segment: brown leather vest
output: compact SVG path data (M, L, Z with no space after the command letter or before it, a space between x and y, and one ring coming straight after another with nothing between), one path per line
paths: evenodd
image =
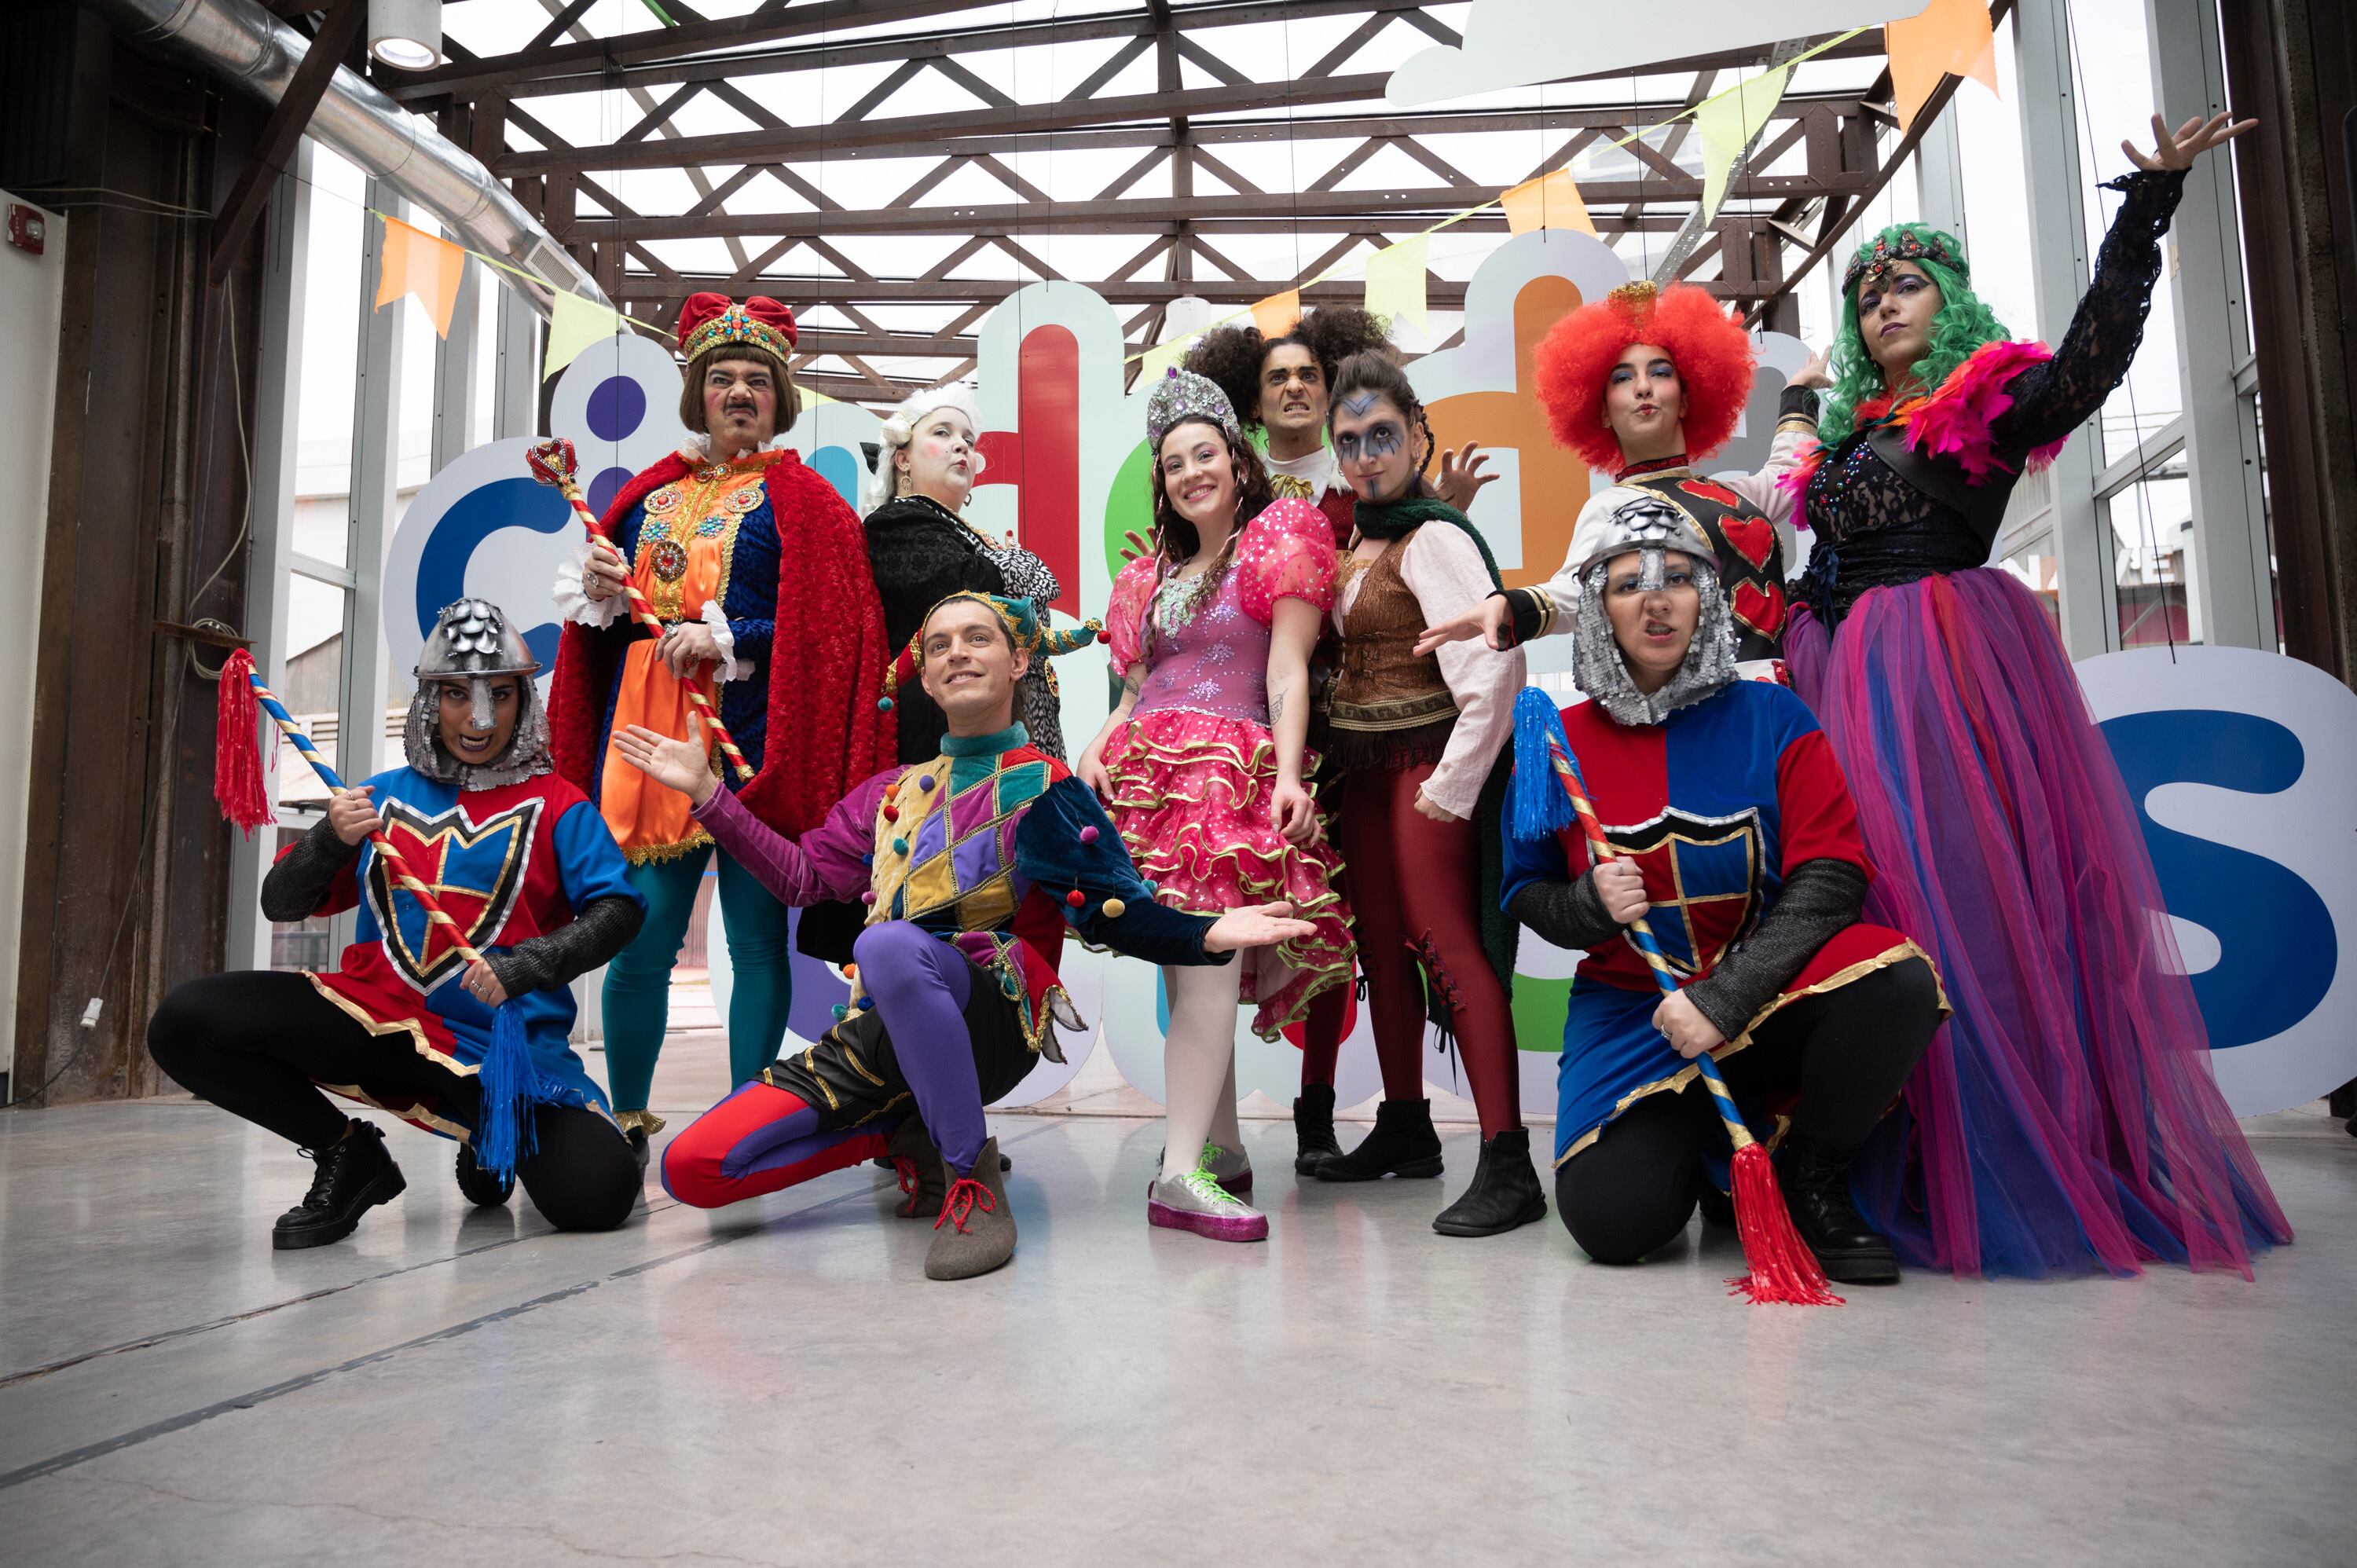
M1415 655L1414 646L1426 621L1423 607L1400 574L1399 563L1415 531L1412 531L1373 562L1363 564L1345 554L1341 587L1354 575L1361 579L1358 592L1344 618L1340 668L1332 691L1329 715L1335 762L1341 767L1403 767L1440 757L1457 717L1457 709L1435 655Z

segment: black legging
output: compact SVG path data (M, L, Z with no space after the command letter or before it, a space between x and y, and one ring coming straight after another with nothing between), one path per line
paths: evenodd
M1894 1100L1938 1027L1937 984L1929 964L1912 958L1785 1006L1755 1031L1751 1043L1724 1061L1722 1073L1738 1092L1800 1091L1791 1133L1840 1155L1861 1145ZM1702 1156L1720 1127L1706 1088L1697 1081L1682 1093L1646 1095L1605 1127L1596 1142L1556 1169L1557 1209L1577 1244L1598 1263L1632 1263L1675 1240L1695 1211L1703 1177Z
M148 1048L160 1067L188 1091L304 1147L322 1149L343 1136L350 1119L317 1085L353 1085L381 1102L432 1101L436 1115L471 1129L477 1124L480 1090L475 1077L450 1072L418 1052L406 1030L377 1036L321 995L305 975L284 972L241 972L202 977L175 988L157 1008L148 1026ZM638 1199L643 1176L629 1144L610 1122L586 1108L534 1106L534 1153L518 1163L517 1176L542 1215L562 1230L606 1230L624 1224Z

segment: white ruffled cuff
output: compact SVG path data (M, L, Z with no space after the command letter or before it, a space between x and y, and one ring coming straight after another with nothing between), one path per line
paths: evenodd
M585 590L584 575L591 553L591 545L585 540L572 554L559 563L551 594L561 618L599 629L607 628L626 607L625 596L617 593L601 601L589 599Z
M749 662L741 670L734 652L734 637L725 615L716 601L706 600L701 611L701 620L712 635L719 654L719 678L722 682L733 682L751 673Z

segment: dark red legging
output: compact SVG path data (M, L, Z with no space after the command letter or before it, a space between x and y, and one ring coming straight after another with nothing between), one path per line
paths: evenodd
M1480 842L1473 822L1440 822L1417 812L1413 801L1434 765L1426 762L1394 770L1357 769L1340 781L1332 828L1341 859L1386 1100L1423 1099L1422 1049L1426 1013L1418 972L1420 951L1437 957L1435 983L1453 986L1458 998L1453 1026L1484 1136L1520 1126L1519 1081L1510 1003L1481 947L1479 902ZM1338 986L1318 999L1332 1005L1334 1016L1321 1031L1321 1015L1314 1005L1306 1036L1304 1082L1332 1082L1342 992Z

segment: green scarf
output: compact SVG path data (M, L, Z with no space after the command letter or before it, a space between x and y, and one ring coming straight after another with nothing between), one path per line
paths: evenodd
M1511 744L1501 750L1474 809L1480 843L1480 916L1483 950L1494 972L1511 999L1520 924L1501 908L1499 897L1503 884L1502 810L1513 760ZM1435 498L1418 496L1390 503L1372 503L1361 499L1354 505L1355 527L1366 537L1394 542L1426 522L1447 521L1462 530L1473 541L1487 568L1494 590L1503 590L1501 576L1488 542L1464 513ZM1446 1029L1450 1022L1435 987L1427 986L1428 1014Z

